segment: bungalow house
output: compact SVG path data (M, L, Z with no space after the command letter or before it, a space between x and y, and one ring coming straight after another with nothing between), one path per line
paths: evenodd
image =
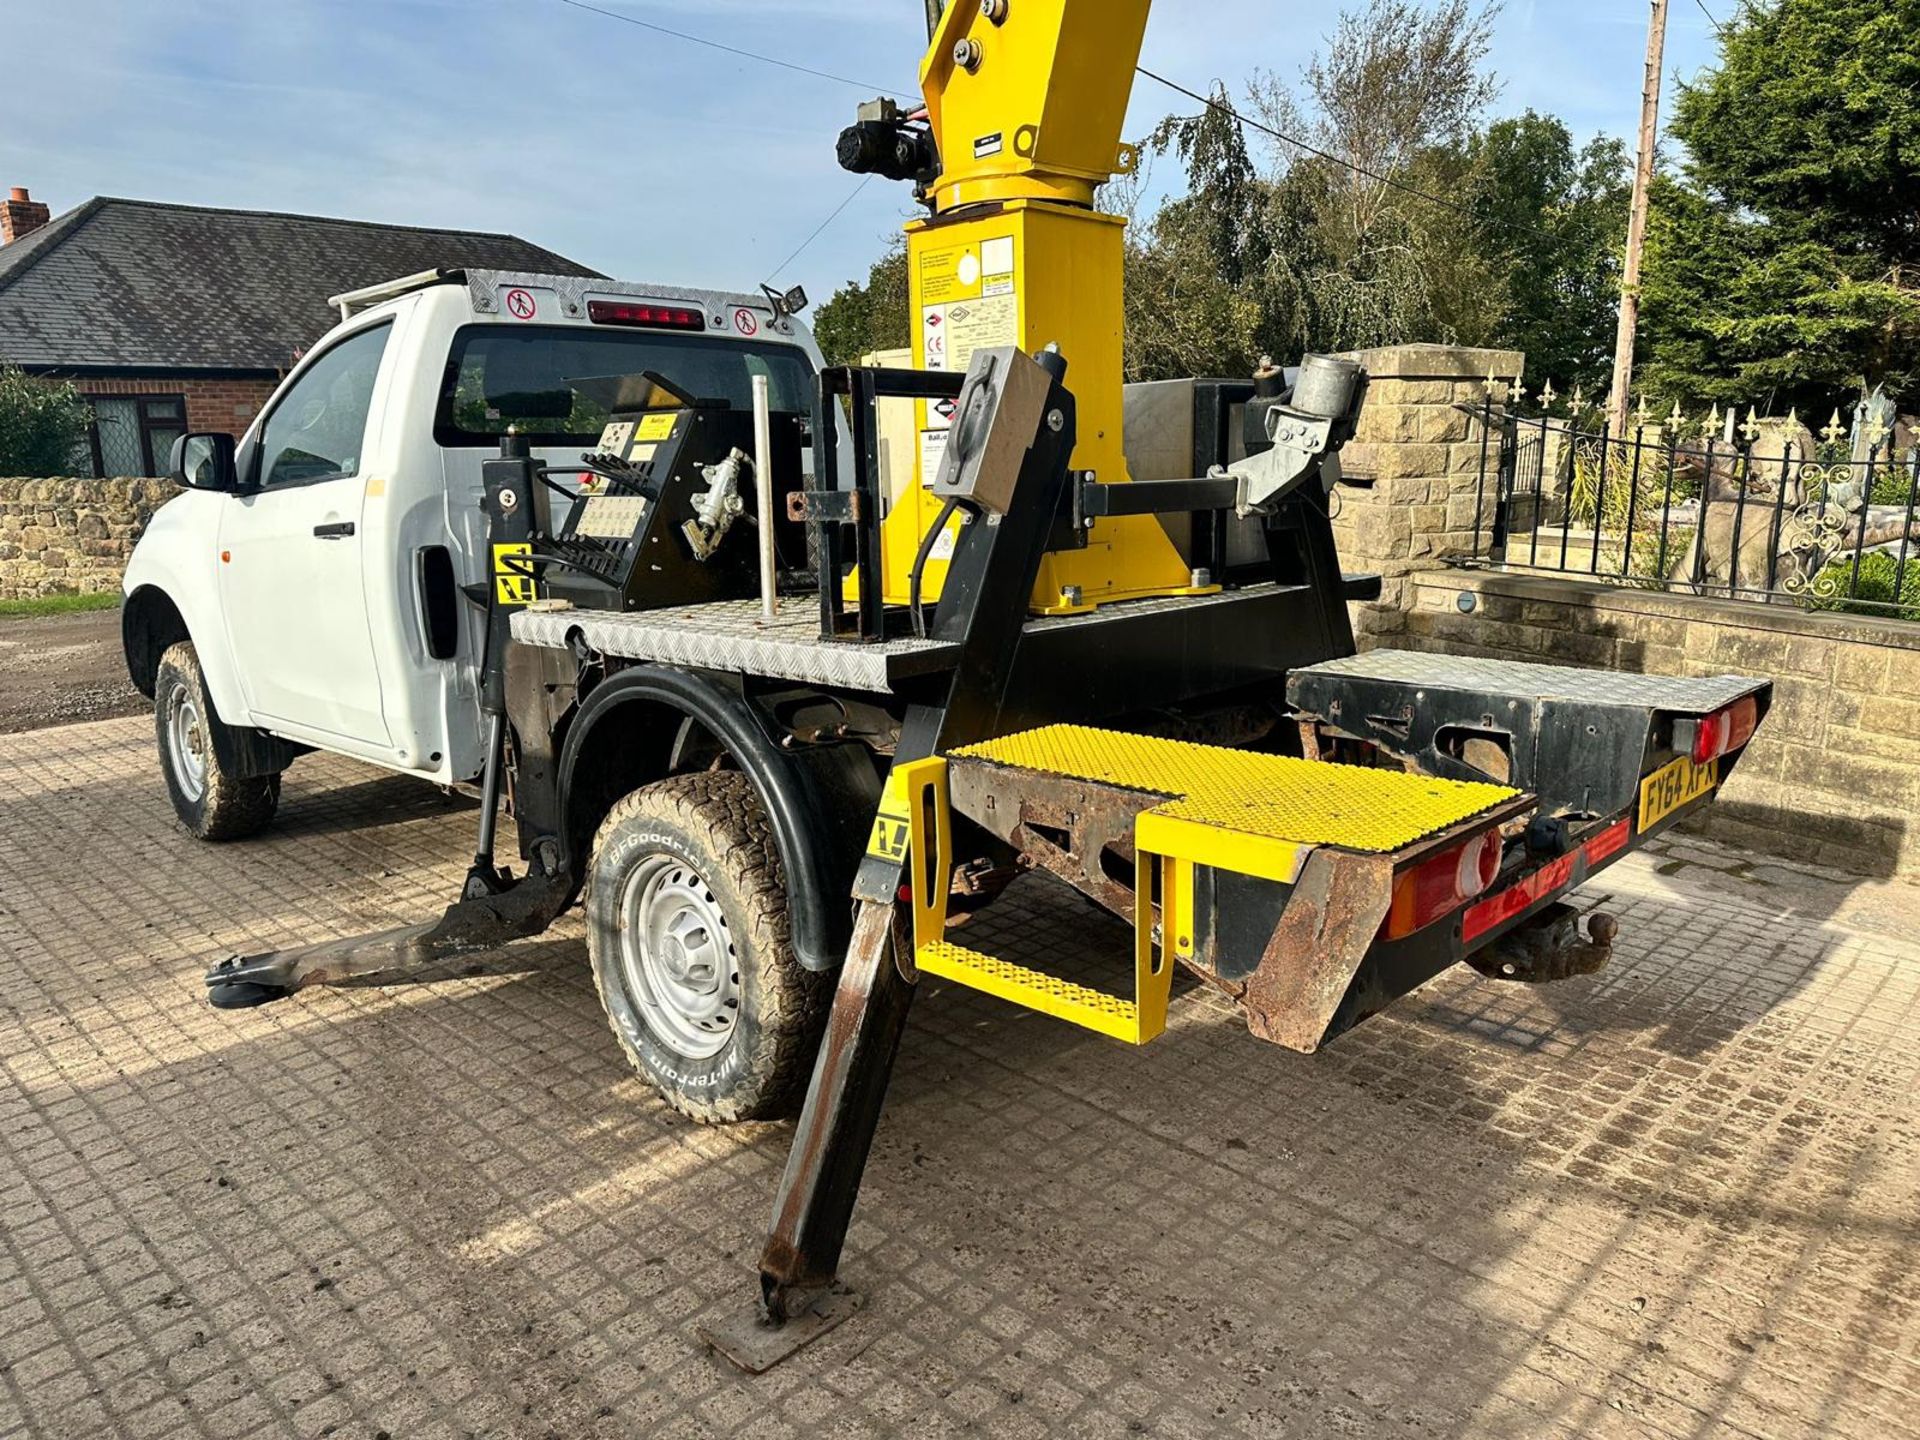
M0 203L0 364L71 381L88 400L96 418L85 451L74 459L77 473L153 476L165 469L173 438L188 430L242 431L301 353L337 320L327 297L435 267L473 267L584 275L599 273L515 236L97 197L57 217L21 187Z

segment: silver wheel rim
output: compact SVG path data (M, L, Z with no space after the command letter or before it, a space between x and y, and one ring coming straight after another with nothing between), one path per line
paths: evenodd
M720 1053L731 1040L738 1021L740 988L737 951L720 905L701 875L676 856L658 854L645 858L625 881L620 906L620 959L627 989L652 1032L688 1060L706 1060Z
M170 763L182 793L190 801L198 801L205 794L207 769L205 749L206 742L205 731L195 701L184 682L176 682L170 690L167 701L167 735Z

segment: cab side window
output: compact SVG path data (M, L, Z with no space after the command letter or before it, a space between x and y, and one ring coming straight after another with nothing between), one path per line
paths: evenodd
M335 345L313 363L274 408L262 431L261 482L266 488L358 475L375 384L392 325L384 324L359 332Z

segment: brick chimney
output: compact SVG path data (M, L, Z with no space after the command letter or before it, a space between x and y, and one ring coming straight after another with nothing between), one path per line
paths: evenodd
M16 187L11 188L9 197L0 204L0 245L9 244L45 226L52 216L47 204L32 201L27 187Z

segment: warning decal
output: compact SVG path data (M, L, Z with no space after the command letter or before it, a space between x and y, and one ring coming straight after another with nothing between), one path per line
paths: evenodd
M532 565L532 548L529 543L495 543L492 548L496 603L501 606L523 606L533 604L537 597Z
M905 860L910 845L905 781L896 771L890 773L884 786L875 822L866 852L869 857L898 863Z
M680 412L655 412L646 415L639 421L635 435L636 441L642 443L663 441L671 437Z
M537 313L537 305L534 297L528 290L521 288L514 288L507 291L504 298L505 307L510 315L516 319L524 321L534 319Z

